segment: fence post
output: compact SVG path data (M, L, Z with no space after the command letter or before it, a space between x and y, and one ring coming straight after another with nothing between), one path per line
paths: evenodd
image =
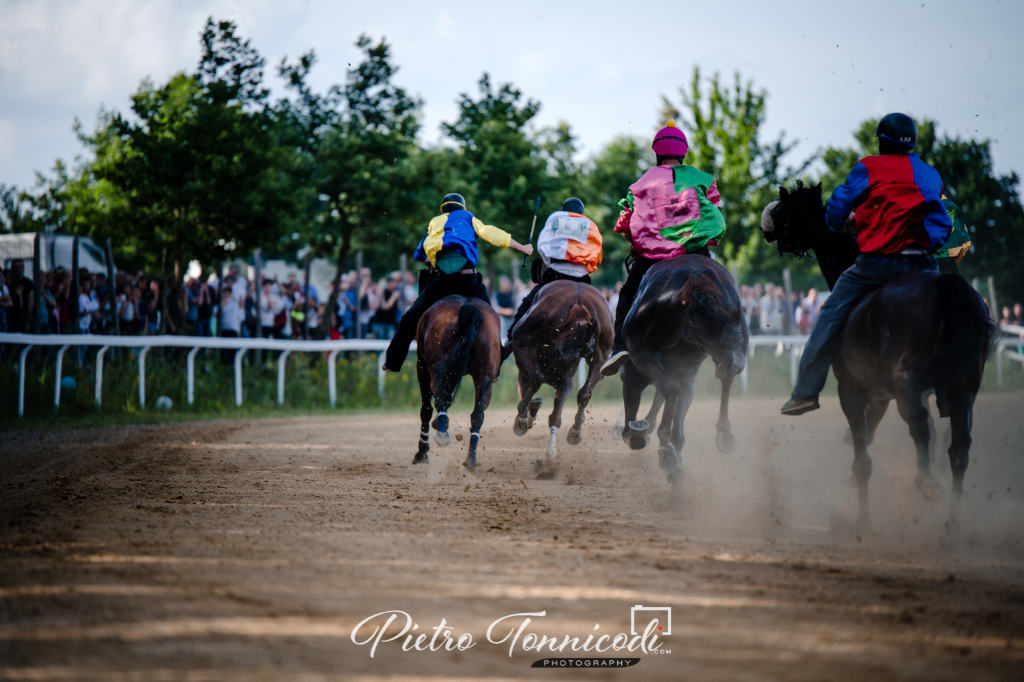
M783 273L783 278L785 295L782 334L787 335L793 334L794 324L794 310L792 300L792 291L791 274L789 268L784 268Z
M286 360L291 351L292 350L286 349L279 354L278 367L277 401L279 406L283 406L285 398L285 382Z
M383 402L385 395L385 376L386 374L383 368L384 367L385 355L384 353L378 353L377 357L378 375L378 393L379 397Z
M24 413L24 385L25 373L26 357L28 353L33 347L31 344L26 346L20 354L19 365L19 381L18 404L18 414L19 418L22 418Z
M997 385L1002 386L1003 372L1003 353L1005 349L1005 345L1001 342L996 346L996 358L997 380Z
M103 365L104 354L110 349L110 345L104 345L98 350L96 358L95 391L95 397L97 408L101 407L102 399Z
M56 412L59 408L61 391L62 371L62 366L64 354L70 346L68 345L63 345L59 350L56 357L56 378L55 385L54 408Z
M797 382L798 374L798 361L797 344L791 342L790 347L790 371L791 385L795 387Z
M242 371L242 362L246 349L240 347L236 352L234 358L235 380L235 397L236 407L241 407L243 402Z
M145 408L145 358L152 346L144 346L140 352L138 361L139 363L138 369L139 377L139 396L140 408L144 410Z
M990 312L992 319L997 322L1000 320L1000 315L996 295L996 293L993 276L989 276L987 279L991 305Z
M191 349L188 353L186 358L187 372L187 403L191 406L194 402L194 371L195 357L200 348L198 346Z
M329 397L330 405L332 409L336 407L337 388L336 379L336 363L339 352L338 350L328 351L327 362L329 375L328 379Z

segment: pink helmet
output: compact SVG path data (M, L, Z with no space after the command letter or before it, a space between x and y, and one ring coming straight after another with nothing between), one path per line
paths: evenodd
M688 141L683 131L677 127L675 121L670 119L666 122L666 126L656 134L652 147L657 156L679 158L683 158L688 151Z

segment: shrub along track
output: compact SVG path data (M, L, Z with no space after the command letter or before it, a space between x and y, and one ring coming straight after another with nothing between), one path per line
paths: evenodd
M546 446L545 421L523 438L512 436L512 411L489 410L476 474L461 468L466 439L432 450L429 467L412 467L419 421L415 415L304 418L2 434L0 461L0 679L63 680L266 680L483 678L862 679L1018 679L1024 664L1024 395L985 396L979 401L961 537L949 541L941 530L947 507L925 503L913 487L913 446L901 421L888 414L873 448L875 533L858 538L830 533L828 514L852 510L853 493L839 485L852 457L840 439L845 426L835 398L818 413L784 421L776 416L777 402L737 401L733 408L738 452L724 456L714 448L715 403L696 403L688 419L685 484L674 496L658 469L653 447L634 454L608 436L615 410L594 409L578 448L560 442L558 473L540 481L534 463ZM543 655L486 642L487 625L504 615L545 610L525 632L552 635L630 632L630 606L672 606L672 633L662 639L670 654L641 655L638 667L613 671L543 671L528 667ZM443 617L455 636L470 632L477 644L466 652L401 652L398 642L380 645L375 656L348 637L360 619L392 609L408 612L428 636ZM452 432L467 434L468 415L457 415Z

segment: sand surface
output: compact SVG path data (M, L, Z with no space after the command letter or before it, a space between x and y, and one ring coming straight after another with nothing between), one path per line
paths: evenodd
M419 429L416 414L204 423L0 434L0 680L265 680L676 679L705 680L1024 679L1024 394L980 397L960 534L950 538L943 530L949 504L925 502L914 486L914 450L905 426L891 408L871 450L874 461L871 495L874 533L831 531L829 517L848 518L855 509L855 491L841 485L853 453L841 440L845 425L836 399L824 401L823 410L793 419L777 417L778 401L740 400L732 405L738 448L726 456L714 447L716 403L696 402L687 420L686 479L674 494L658 467L654 444L635 453L609 436L616 409L595 407L576 448L559 439L557 474L539 479L534 465L547 443L545 420L522 438L513 436L511 410L488 411L476 473L462 468L467 439L432 448L429 466L411 466ZM660 636L661 653L575 653L576 657L636 656L640 664L620 670L540 670L529 667L538 658L575 655L523 650L528 634L578 638L631 632L631 606L671 607L671 633ZM403 638L373 646L352 643L353 628L371 615L401 610L428 640L443 618L453 641L466 634L474 645L463 651L402 651ZM537 612L514 647L488 642L488 626L506 615ZM491 637L500 639L523 622L522 616L495 625ZM468 415L454 415L453 433L468 436ZM943 454L935 467L948 492L949 465ZM370 639L383 616L358 629L357 639ZM397 636L406 622L402 615L381 637Z

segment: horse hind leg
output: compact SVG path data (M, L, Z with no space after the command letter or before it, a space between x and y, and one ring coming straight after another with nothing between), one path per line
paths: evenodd
M721 374L721 396L719 417L716 426L716 445L722 453L729 454L735 451L736 444L735 439L731 431L731 426L728 415L730 392L734 377L734 372L730 369L726 369Z
M520 371L520 387L521 399L517 407L517 415L512 428L516 436L524 436L532 426L542 399L533 399L534 395L541 385L539 381L533 380L528 374L528 370Z
M429 430L433 410L431 402L430 378L425 365L422 361L417 361L417 371L421 394L421 430L418 451L413 460L413 464L424 464L429 463Z
M872 462L867 450L868 445L867 402L858 390L851 387L843 382L839 383L839 395L841 406L850 426L854 449L854 460L851 470L858 489L858 517L856 527L859 532L871 531L871 524L868 494L868 484L872 470Z
M549 423L550 433L548 447L545 454L549 462L555 458L556 454L556 447L557 435L562 423L562 413L565 402L572 389L572 374L570 373L563 381L562 386L558 388L554 401L553 409L549 419Z
M587 379L577 394L577 403L578 407L573 426L567 434L566 439L570 445L578 445L582 439L582 434L581 430L586 418L586 409L592 396L593 388L602 377L598 368L603 365L603 361L596 357L588 363L588 374Z
M928 421L928 411L922 400L922 392L907 384L896 396L897 407L900 415L908 425L917 453L918 473L914 483L926 500L936 502L942 499L943 495L942 489L932 474L929 448L930 432Z
M952 491L949 517L947 523L947 531L954 532L959 529L959 510L963 489L963 481L969 460L969 452L972 441L971 433L973 417L974 394L966 389L948 389L946 396L951 423L952 441L948 451L952 473Z
M642 374L631 364L627 364L621 371L623 386L623 405L625 426L621 434L622 439L627 443L632 450L640 450L647 446L647 433L650 427L649 421L636 422L643 391L647 384Z
M491 378L483 377L479 382L475 382L476 393L474 407L471 417L471 432L468 453L463 465L471 470L475 470L477 463L477 452L480 436L480 431L483 425L486 406L489 401L489 394L491 387Z

